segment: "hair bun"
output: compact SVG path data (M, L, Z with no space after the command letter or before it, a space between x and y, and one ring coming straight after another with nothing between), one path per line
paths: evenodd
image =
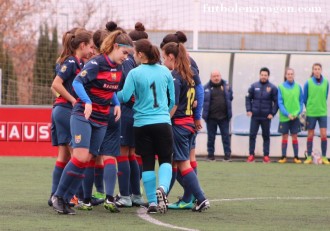
M185 43L187 40L187 38L185 34L181 31L178 31L174 34L177 36L180 43Z
M115 22L111 21L109 22L107 22L106 27L107 30L111 32L115 31L117 28L117 24Z
M145 31L145 27L144 26L141 22L137 22L135 25L135 30L138 31Z

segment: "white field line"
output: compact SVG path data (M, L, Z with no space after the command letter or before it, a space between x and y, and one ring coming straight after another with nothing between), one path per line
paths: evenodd
M265 200L323 200L330 199L330 197L259 197L255 198L251 197L252 198L236 198L214 199L209 201L212 202L221 202L240 201L244 201ZM147 215L146 210L145 208L141 208L137 210L138 217L139 217L144 220L155 225L157 225L169 228L178 230L191 231L200 231L197 229L191 229L183 227L181 227L165 223L158 220L152 217L148 214Z

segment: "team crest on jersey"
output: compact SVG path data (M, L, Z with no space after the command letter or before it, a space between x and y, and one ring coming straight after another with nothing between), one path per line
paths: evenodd
M63 73L67 70L67 66L65 65L64 64L61 68L61 72Z
M266 90L268 92L272 91L271 90L271 87L267 87Z
M82 71L80 75L81 77L85 77L87 75L87 71L85 70L83 71Z
M111 76L112 80L116 80L116 73L111 73Z
M75 135L75 143L77 143L77 144L81 142L81 134L79 135Z

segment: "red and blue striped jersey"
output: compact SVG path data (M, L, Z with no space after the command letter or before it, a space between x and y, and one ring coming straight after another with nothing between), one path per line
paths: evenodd
M122 66L116 64L111 61L107 55L102 54L95 57L88 62L86 64L80 73L76 76L75 81L78 81L82 83L86 92L88 96L92 102L92 113L90 117L90 120L103 125L107 125L109 116L110 103L113 96L118 89L119 85L122 75ZM82 114L84 113L85 104L79 97L73 109L73 113Z
M195 98L195 87L193 83L190 87L187 81L184 80L176 70L172 71L172 75L174 80L175 92L175 104L177 108L172 118L173 125L176 125L181 126L190 131L193 133L195 132L195 128L193 116L193 105Z
M62 65L58 63L57 63L55 68L56 76L59 76L63 81L63 85L66 90L74 97L77 98L77 96L74 91L72 85L73 80L83 67L84 63L76 57L72 56L70 56L64 61ZM54 106L60 105L66 107L72 108L72 104L60 95L55 99Z

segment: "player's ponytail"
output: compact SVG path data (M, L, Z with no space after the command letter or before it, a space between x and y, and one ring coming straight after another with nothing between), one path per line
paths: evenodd
M148 64L155 64L160 62L160 53L157 47L151 44L151 42L147 39L139 39L139 40L135 42L135 49L137 53L140 52L141 52L145 55L148 60Z
M183 44L182 43L178 43L170 42L163 46L162 50L164 51L166 55L170 55L171 54L174 56L175 60L174 68L180 75L183 79L187 81L189 85L193 85L194 83L192 76L193 78L193 73L190 67L190 61L188 57L187 52Z
M60 56L57 61L57 63L63 64L64 61L70 56L74 56L81 43L88 44L89 44L92 38L92 34L88 31L82 28L74 28L74 29L67 32L65 34L62 39L63 51L62 51Z

